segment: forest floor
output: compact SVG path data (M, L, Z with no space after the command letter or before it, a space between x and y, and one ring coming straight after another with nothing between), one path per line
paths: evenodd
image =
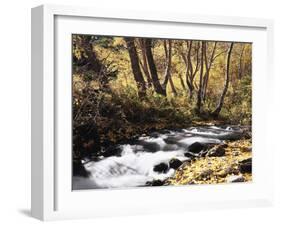
M208 157L208 156L196 158L191 161L188 161L184 163L178 168L173 176L165 181L165 185L175 185L198 184L215 184L219 183L242 182L247 182L252 181L252 166L251 162L252 156L252 148L251 139L244 139L236 141L226 141L227 146L225 149L225 155L221 156L213 157Z

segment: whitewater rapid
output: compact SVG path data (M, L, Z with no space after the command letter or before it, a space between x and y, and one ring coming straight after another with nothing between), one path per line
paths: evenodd
M203 144L218 144L223 143L225 139L236 139L241 132L238 127L225 127L210 126L206 127L193 127L185 129L173 131L174 130L167 130L164 132L155 133L149 136L141 136L132 143L128 144L116 145L121 151L121 153L115 156L105 157L97 161L88 161L84 163L84 167L89 173L89 177L86 178L77 176L73 177L73 189L117 188L144 186L149 182L156 180L160 180L162 181L170 177L175 173L175 169L170 168L164 172L158 172L154 171L154 167L160 163L164 163L168 165L171 159L177 159L183 162L190 159L184 155L188 151L188 147L196 142Z

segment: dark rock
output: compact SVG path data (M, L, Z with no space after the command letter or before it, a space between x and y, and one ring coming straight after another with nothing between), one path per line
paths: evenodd
M152 180L154 181L150 181L145 184L148 186L160 186L164 185L164 181L158 180Z
M183 162L178 159L171 159L169 162L169 164L170 168L175 169L179 168L182 164L182 163Z
M114 156L118 156L120 155L122 151L119 146L109 146L109 147L105 149L102 153L103 156L106 157Z
M194 153L200 153L205 147L206 146L198 142L196 142L192 144L188 147L188 151Z
M163 173L167 172L168 168L168 165L165 163L161 163L159 164L154 166L153 170L156 172Z
M181 166L177 169L182 170L185 168L185 167L190 165L192 161L191 159L187 159L189 160L184 160Z
M169 137L164 139L165 143L170 144L178 144L179 140L183 138L179 137L181 138L170 136Z
M160 146L158 143L154 142L138 141L137 145L138 144L140 145L149 152L154 152L159 151L161 147Z
M171 131L167 129L163 129L162 128L161 133L170 134L171 132Z
M159 137L160 133L156 132L152 132L150 135L150 137L157 138Z
M211 157L221 157L225 155L225 146L223 145L220 145L216 146L210 149L206 155L206 156Z
M241 173L252 173L252 158L248 158L248 159L243 160L239 162L239 169Z
M187 151L187 152L184 153L184 156L190 158L194 158L200 156L198 154L192 153Z
M90 174L85 168L81 162L82 161L76 160L73 161L73 166L72 168L73 172L73 176L77 176L88 177Z
M252 152L252 147L248 147L243 150L247 152Z

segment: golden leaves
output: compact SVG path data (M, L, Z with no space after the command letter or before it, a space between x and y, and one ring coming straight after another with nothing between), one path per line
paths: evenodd
M226 183L226 178L231 175L236 175L240 174L238 167L239 161L246 159L252 156L252 152L248 150L251 148L251 140L241 140L235 141L227 142L228 146L225 150L227 154L223 157L206 157L198 158L194 160L189 164L185 164L185 166L179 168L176 172L174 176L167 180L167 184L177 185L196 184L209 184ZM246 181L252 181L252 174L247 173L242 175Z

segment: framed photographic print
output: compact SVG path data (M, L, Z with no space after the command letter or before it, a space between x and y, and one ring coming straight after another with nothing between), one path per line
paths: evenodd
M270 104L270 89L272 81L272 21L259 19L139 12L121 12L75 7L45 5L32 9L32 216L43 220L184 211L194 209L238 207L268 205L272 203L272 178L268 177L272 167L272 153L266 140L266 109Z

